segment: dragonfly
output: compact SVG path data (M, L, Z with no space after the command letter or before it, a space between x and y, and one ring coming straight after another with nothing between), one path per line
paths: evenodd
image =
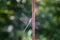
M29 17L23 13L21 14L22 16L18 19L21 21L26 25L24 31L24 33L29 26L30 25L31 26L32 21L32 17ZM40 24L37 20L36 22L36 26L35 24L36 28L37 30L38 28L38 27Z

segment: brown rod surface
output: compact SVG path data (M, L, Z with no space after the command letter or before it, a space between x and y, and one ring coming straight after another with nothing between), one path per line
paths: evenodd
M35 40L35 0L32 0L32 40Z

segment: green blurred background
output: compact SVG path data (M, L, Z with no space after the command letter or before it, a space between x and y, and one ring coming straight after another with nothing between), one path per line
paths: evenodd
M0 40L32 40L32 36L31 35L32 31L32 27L31 24L29 25L25 32L24 31L24 30L28 24L29 23L29 19L31 18L32 13L31 8L32 10L32 0L0 0ZM36 40L60 40L60 1L58 0L36 0L36 31L35 29L36 33L35 32L36 35Z

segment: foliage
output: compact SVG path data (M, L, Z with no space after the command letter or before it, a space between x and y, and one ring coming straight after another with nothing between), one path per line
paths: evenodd
M25 25L22 20L22 23L20 19L22 16L22 12L25 16L26 14L29 18L31 15L31 0L20 0L20 3L19 0L0 0L0 40L18 40L16 39L20 40L27 40L27 39L31 40L31 36L27 37L26 35L28 32L29 31L25 32L27 33L23 32L25 27L26 27L26 23ZM26 1L26 2L25 3L25 1ZM24 17L24 16L23 15L23 17ZM29 29L30 29L30 28L29 27ZM26 39L24 39L24 38L25 38Z
M25 32L24 31L25 28L28 23L28 21L31 17L32 12L31 7L32 9L32 0L22 0L24 1L21 0L19 3L19 0L18 1L14 0L0 0L0 40L18 40L16 39L21 40L32 40L31 35L31 31L32 33L31 29L32 25L31 27L31 23ZM42 1L37 0L36 3L36 11L37 9L36 16L36 40L60 40L60 1L56 0L40 0ZM21 17L21 21L20 19Z
M38 6L39 10L36 12L36 21L40 22L40 25L38 30L36 30L36 35L40 35L41 37L40 38L39 40L60 40L60 37L59 37L60 35L59 34L60 32L59 31L60 31L60 27L59 27L60 22L58 20L60 19L60 15L59 14L60 14L60 11L57 9L60 8L60 6L58 6L60 3L59 3L60 1L57 0L42 0L38 3L40 6ZM43 35L41 36L41 35ZM59 12L58 12L59 11ZM58 35L59 35L59 36ZM43 36L43 37L42 36ZM41 38L42 37L42 38Z

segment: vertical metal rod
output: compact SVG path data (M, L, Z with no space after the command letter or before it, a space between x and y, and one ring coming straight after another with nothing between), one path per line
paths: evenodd
M32 40L35 40L35 0L32 0Z

